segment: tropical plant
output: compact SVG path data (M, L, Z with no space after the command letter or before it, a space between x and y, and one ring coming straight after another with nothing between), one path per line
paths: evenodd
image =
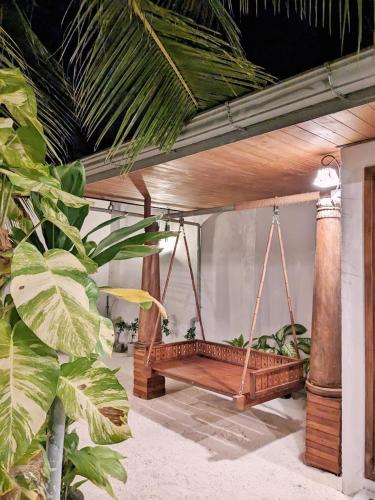
M64 451L61 500L77 500L83 497L79 488L88 480L104 490L111 496L115 497L110 481L110 477L126 483L127 475L121 461L124 457L119 453L111 449L104 446L86 447L79 449L79 436L74 430L65 434L64 443ZM75 481L77 476L81 476L85 480ZM71 424L71 420L67 419L66 429Z
M254 349L265 352L269 352L290 357L296 357L297 355L295 343L292 339L292 324L287 324L278 330L275 334L269 335L263 335L254 339L254 343L252 347ZM308 331L302 324L295 324L298 348L300 353L302 352L305 356L304 363L304 369L306 374L309 370L309 358L311 346L311 337L300 337Z
M265 352L270 352L291 357L296 357L296 347L292 337L293 332L291 324L286 324L274 334L270 335L262 335L254 339L254 343L252 347L257 350ZM301 351L309 355L311 339L308 337L299 337L308 331L302 324L295 324L295 329L297 337L297 343L300 350Z
M114 145L118 146L130 140L126 149L128 165L147 144L154 144L164 149L171 149L184 124L202 110L254 89L259 89L272 80L264 71L246 59L240 47L238 31L229 15L218 0L210 1L210 11L228 37L212 29L207 17L202 17L200 24L194 17L194 10L206 3L197 1L193 10L186 9L183 2L174 2L168 7L168 2L154 0L84 0L72 5L67 17L74 18L67 28L62 57L68 67L66 72L48 52L32 30L30 22L22 7L28 4L22 0L9 0L3 7L3 27L0 33L0 62L4 65L17 65L25 71L41 99L45 101L45 114L41 108L40 118L46 123L51 154L56 152L61 134L68 142L71 135L71 116L77 117L72 130L79 122L88 138L95 138L97 147L107 135L114 136ZM60 112L50 95L56 95L60 104L64 103L69 112ZM33 71L36 66L40 72Z
M88 211L88 202L82 198L85 182L83 166L78 162L65 166L45 165L46 143L43 129L38 119L35 94L18 69L1 69L0 74L0 105L6 116L0 117L0 410L0 495L11 493L27 498L36 498L43 488L39 482L24 480L38 456L39 466L46 463L38 435L48 420L49 438L55 441L48 449L54 465L57 453L63 453L63 443L58 441L55 425L59 410L72 419L86 420L92 441L102 445L120 442L131 435L127 422L128 403L126 394L115 374L98 360L99 355L112 353L113 323L99 314L96 305L100 291L148 308L155 303L164 317L165 309L144 290L99 288L90 276L100 266L113 259L121 259L154 254L158 249L144 243L166 237L161 234L137 233L157 220L152 217L113 232L97 244L87 238L112 220L100 225L81 239L80 230ZM109 451L98 451L94 448L81 453L109 458ZM55 487L54 478L61 471L52 466L50 488ZM57 357L61 351L72 359L62 365Z
M245 348L247 347L249 342L247 341L245 341L244 336L241 334L240 336L236 338L236 337L231 340L229 340L223 341L226 343L232 346L241 348Z
M163 335L168 336L172 334L172 332L169 325L169 319L167 318L163 318L162 321L161 325L162 329L162 333Z
M184 336L185 339L190 340L194 340L196 337L196 328L195 324L188 329L186 334Z
M49 52L33 31L30 4L27 0L9 0L1 4L2 25L0 29L0 63L4 66L17 66L26 73L38 96L40 118L45 126L51 155L67 155L67 148L74 140L79 125L98 147L109 133L110 142L118 146L130 141L124 151L128 154L123 163L129 165L144 146L154 144L165 150L170 149L184 125L200 111L252 90L261 88L274 81L267 73L246 59L241 48L239 30L233 20L233 15L255 16L263 9L271 10L276 14L296 12L311 25L320 25L330 31L338 31L343 41L350 26L357 24L358 40L360 45L364 20L364 1L334 0L314 1L274 1L242 0L234 4L231 0L82 0L73 3L65 17L72 22L65 26L66 37L61 56L62 63ZM56 26L56 32L62 29Z

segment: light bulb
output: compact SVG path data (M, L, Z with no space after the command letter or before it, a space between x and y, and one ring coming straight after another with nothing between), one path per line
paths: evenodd
M316 186L323 189L336 187L340 187L340 180L336 170L331 167L325 167L319 169L317 173L316 177L313 183Z

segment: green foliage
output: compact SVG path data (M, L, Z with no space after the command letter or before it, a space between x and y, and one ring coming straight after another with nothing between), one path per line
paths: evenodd
M19 320L13 327L7 320L3 319L0 322L0 465L7 471L26 452L34 437L44 423L49 408L55 396L59 374L59 367L56 353L42 342Z
M79 439L78 435L74 431L66 435L64 445L63 475L62 480L63 485L62 498L72 500L78 497L79 487L86 481L74 482L77 475L90 481L98 487L103 489L111 496L115 498L113 490L109 481L110 477L114 478L125 483L127 479L127 475L125 470L121 463L123 456L117 452L103 446L89 447L78 449Z
M164 318L163 320L162 318L162 325L161 323L162 330L162 334L166 336L168 336L172 334L172 332L169 326L169 320L168 318Z
M126 394L123 388L119 383L113 371L108 368L94 358L79 358L74 361L62 365L57 394L63 403L67 415L73 420L84 419L88 424L91 438L95 443L102 444L118 443L131 436L127 422L128 404Z
M170 149L184 126L197 112L253 89L261 88L272 80L264 71L248 61L239 50L235 50L217 33L178 13L164 8L152 0L82 0L80 4L79 11L68 33L68 44L77 36L78 42L72 58L76 73L75 88L79 117L82 121L89 137L96 135L98 144L113 126L117 125L114 146L118 146L131 139L126 151L130 161L148 144L157 145L163 149Z
M196 337L196 326L194 325L187 330L187 332L184 337L187 340L194 340Z
M0 119L0 410L0 493L16 492L23 498L36 498L44 495L43 482L47 476L41 472L36 483L30 479L27 467L39 467L40 472L46 468L36 439L48 416L54 397L60 397L68 417L87 420L92 439L99 444L119 442L131 436L127 421L128 406L127 397L114 372L96 360L97 355L111 354L114 334L112 322L99 314L96 305L100 291L89 274L98 268L94 257L102 257L100 264L113 258L130 258L119 254L130 248L133 257L144 256L145 242L158 239L153 233L137 234L154 222L154 217L106 238L96 246L90 245L80 237L80 229L88 212L88 204L82 197L85 186L84 169L80 163L56 167L45 165L46 141L37 114L35 95L19 70L0 70L0 103L10 116ZM124 471L118 467L118 456L107 449L95 448L76 451L69 459L83 475L111 493L108 475L124 479ZM154 302L165 317L165 309L144 290L106 288L102 291L149 309ZM69 354L72 360L60 366L57 352ZM5 294L5 288L10 282L10 294ZM31 463L38 456L38 464ZM106 260L101 254L107 251ZM115 245L116 251L108 252Z
M297 355L296 347L292 339L292 324L287 324L278 330L275 334L269 335L262 335L254 339L254 342L252 348L259 351L271 353L295 358ZM295 326L297 337L297 342L300 352L303 352L306 356L310 354L311 339L307 337L299 337L307 332L307 330L302 324L295 324ZM235 347L246 348L248 344L241 333L240 337L224 342ZM308 360L306 357L305 364L305 370L308 370Z
M294 358L297 357L296 347L292 338L292 324L287 324L278 330L275 334L269 335L263 335L255 339L252 348L260 351L273 353ZM308 331L302 324L295 324L297 339L297 344L300 352L304 353L307 356L310 354L311 338L307 337L300 337ZM309 358L307 357L306 356L304 365L305 373L307 373L309 368Z
M242 348L246 348L248 344L248 341L245 341L244 336L241 334L240 336L236 338L236 337L231 340L225 341L224 342L232 346Z

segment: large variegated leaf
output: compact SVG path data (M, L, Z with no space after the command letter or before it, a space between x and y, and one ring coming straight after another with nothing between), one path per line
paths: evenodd
M105 355L106 356L111 356L113 351L114 337L114 330L112 322L110 319L104 317L100 317L100 323L99 338L95 349L97 353L101 356Z
M159 310L162 317L167 319L167 314L165 309L161 303L156 299L150 295L147 291L136 289L116 288L104 287L100 289L101 291L126 301L133 303L139 304L143 309L149 309L154 302Z
M55 205L50 201L43 198L40 202L40 207L43 213L45 219L61 230L69 239L73 243L77 250L79 255L86 258L86 251L80 236L80 233L78 229L70 224L68 219L64 213Z
M32 172L26 171L22 172L22 174L18 173L0 167L0 173L6 175L15 188L25 192L25 193L34 192L38 193L56 203L60 201L66 205L75 208L85 206L89 204L85 199L78 197L59 189L59 184L57 180L51 177L44 177L32 175Z
M103 364L93 359L80 358L72 362L62 365L57 394L63 403L67 415L74 420L83 419L88 423L91 439L98 444L108 444L120 442L128 438L131 434L127 424L128 404L126 393L113 372Z
M100 356L106 355L107 356L111 356L113 350L114 336L114 332L113 325L111 320L100 315L100 314L97 308L97 302L99 297L100 291L96 283L92 278L88 277L86 283L86 293L89 299L89 303L90 311L94 314L98 315L100 322L99 337L97 343L95 347L95 352Z
M11 293L19 315L30 329L48 345L55 349L78 357L88 355L92 352L98 339L100 324L99 317L90 311L88 298L85 289L87 274L84 267L77 258L65 250L57 249L47 251L43 256L33 245L26 243L22 243L15 249L12 264L12 270Z
M86 447L79 450L67 450L67 457L75 466L77 474L88 479L100 488L104 489L110 495L116 499L113 490L109 481L109 476L126 483L127 476L126 472L120 461L124 457L117 452L109 448L101 446L95 447Z
M17 458L21 457L28 448L33 438L45 421L47 412L55 396L59 372L59 366L56 354L36 337L21 321L17 322L13 330L8 322L1 320L0 326L0 464L8 470Z

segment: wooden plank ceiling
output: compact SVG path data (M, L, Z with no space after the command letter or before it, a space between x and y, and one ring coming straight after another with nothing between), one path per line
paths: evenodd
M371 103L284 128L172 161L139 170L124 176L119 176L89 184L86 193L89 197L118 201L143 203L143 194L146 188L149 192L153 205L178 210L219 207L241 202L314 191L313 181L315 172L319 167L322 155L332 153L338 156L340 146L375 138L375 103Z

